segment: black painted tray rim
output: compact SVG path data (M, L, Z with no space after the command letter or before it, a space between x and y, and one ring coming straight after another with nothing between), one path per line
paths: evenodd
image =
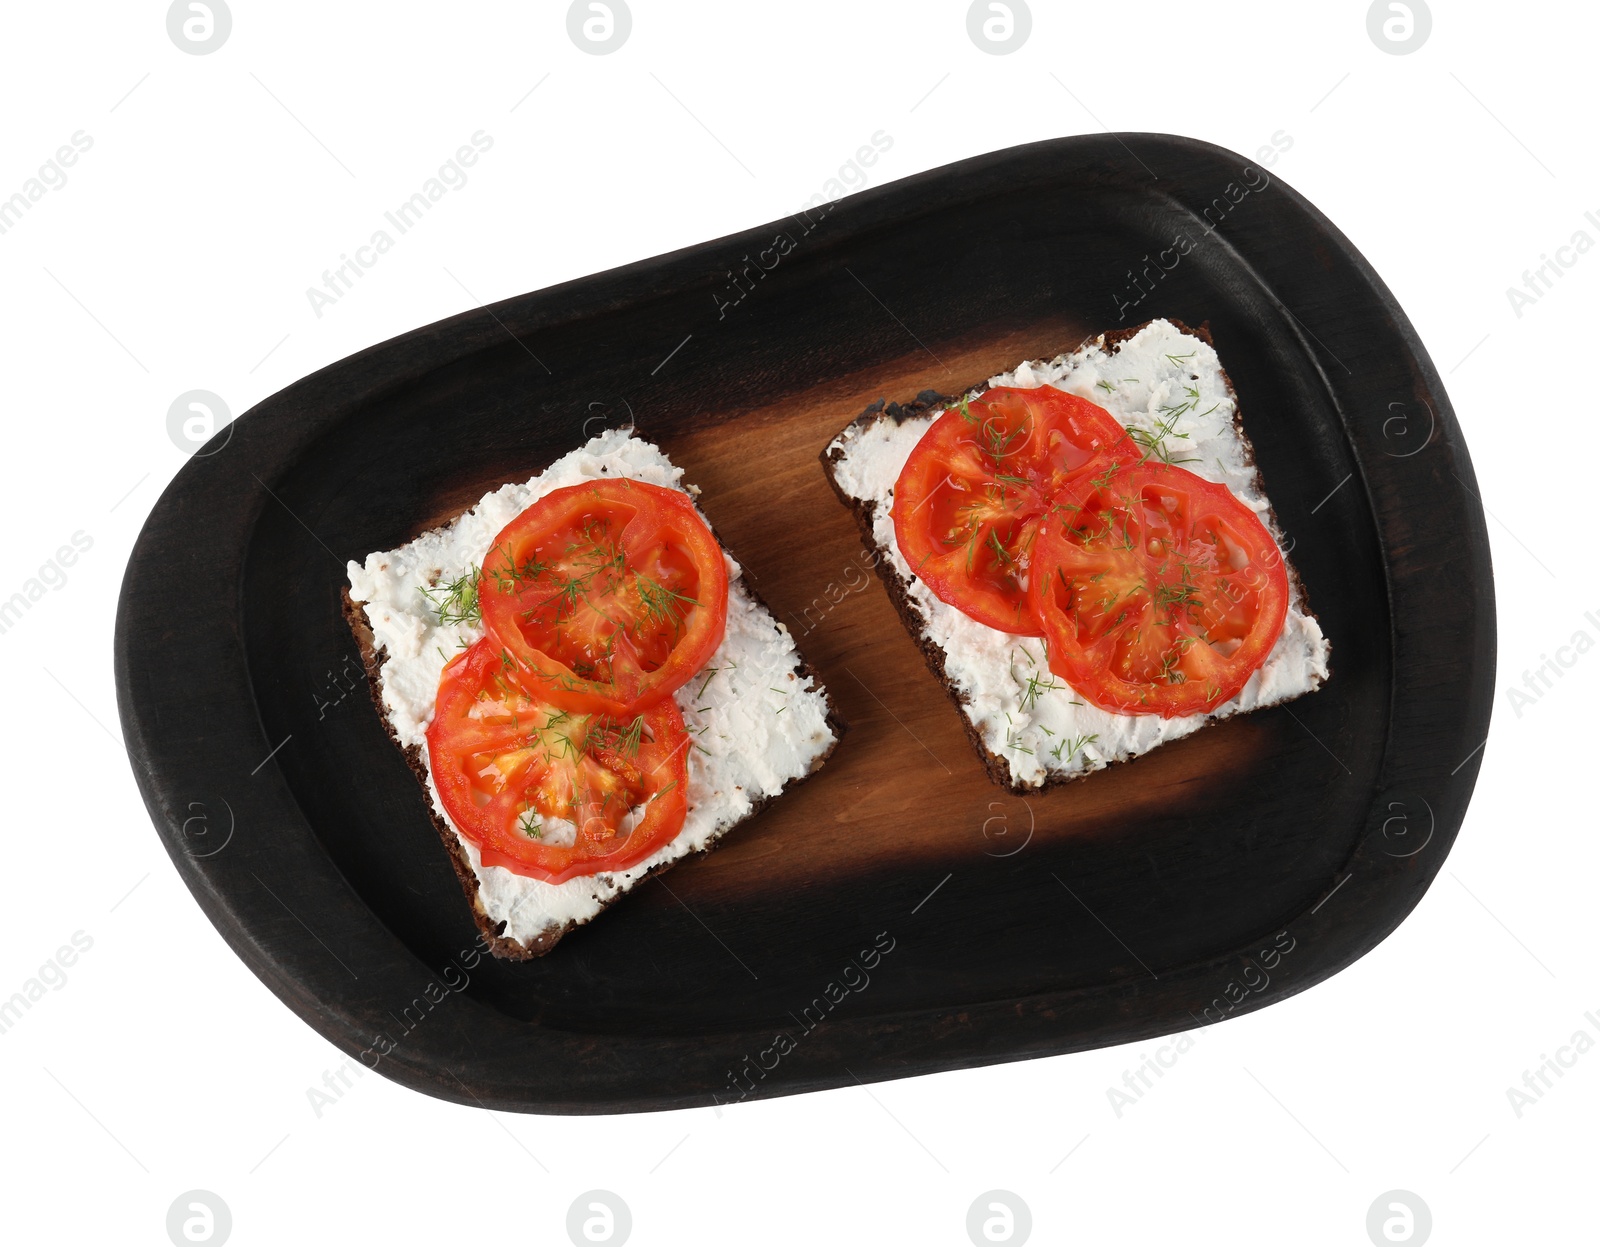
M223 708L236 742L218 732L179 741L162 736L141 681L157 589L188 515L187 497L203 474L245 457L265 489L206 521L203 545L241 534L243 551L272 484L342 411L332 392L359 386L363 402L445 362L551 326L662 297L663 289L708 288L728 252L770 239L787 219L464 312L397 336L316 371L257 404L225 430L233 456L195 456L161 494L130 557L119 603L115 648L116 689L128 751L147 809L180 874L214 925L257 976L314 1028L351 1055L371 1054L383 1001L341 979L320 940L283 919L269 922L268 882L251 889L227 855L197 857L186 843L184 818L194 793L205 791L219 759L242 762L252 725L263 756L271 747L254 712L242 650L227 612L229 581L211 603L185 620L191 632L163 640L164 651L236 658L210 687L247 697ZM1391 293L1353 245L1311 204L1274 176L1289 211L1300 215L1384 317L1382 328L1402 348L1435 425L1425 449L1447 455L1461 489L1450 526L1471 577L1475 610L1464 646L1477 656L1451 724L1403 737L1406 751L1394 751L1408 671L1392 629L1394 684L1383 788L1373 806L1377 816L1393 796L1428 809L1432 854L1400 857L1385 847L1380 817L1318 903L1284 921L1311 950L1273 990L1240 1001L1230 1018L1299 993L1370 952L1411 912L1437 873L1463 818L1484 750L1461 757L1463 743L1486 739L1494 675L1494 612L1487 536L1470 459L1437 370ZM1075 1009L1114 990L1098 987L981 1003L961 1011L961 1023L937 1046L911 1033L951 1011L927 1010L829 1021L830 1038L860 1054L848 1071L801 1069L756 1094L783 1094L1079 1050L1170 1033L1213 1019L1201 1013L1254 948L1252 944L1163 975L1161 1009L1133 1024L1117 1010L1084 1025L1068 1022ZM561 1048L575 1037L514 1022L466 997L453 1017L442 1017L376 1063L378 1070L410 1087L460 1103L520 1111L599 1112L701 1106L721 1101L712 1091L603 1077ZM889 224L938 211L938 203L984 197L997 185L1036 187L1086 172L1136 190L1142 160L1210 161L1221 175L1250 166L1243 157L1202 141L1160 133L1065 137L1014 147L920 173L838 202L827 247L842 247ZM420 986L435 976L380 924L328 862L329 879L286 878L319 889L318 910L345 927L341 948L360 965L363 952L395 958ZM664 1063L715 1039L730 1054L753 1054L773 1041L767 1032L716 1031L699 1038L607 1035L608 1047ZM1374 498L1374 477L1385 464L1361 450L1360 432L1339 404L1386 558L1392 620L1400 618L1416 570L1397 576L1384 521L1390 502ZM1365 927L1362 940L1330 949L1331 918L1317 915L1340 888L1349 902L1366 890L1386 902L1384 921ZM452 1071L449 1041L467 1033L507 1040L507 1053L464 1082ZM1321 334L1282 304L1312 339L1301 339L1336 401L1341 391L1316 349L1346 329L1308 312ZM295 823L293 798L269 761L260 812ZM1218 235L1254 277L1247 236ZM1137 983L1114 985L1124 996L1156 990Z

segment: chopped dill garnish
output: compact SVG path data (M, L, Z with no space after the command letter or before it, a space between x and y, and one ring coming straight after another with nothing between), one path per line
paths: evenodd
M1043 693L1068 688L1065 684L1057 683L1052 675L1047 674L1042 681L1037 674L1031 674L1027 679L1022 695L1021 710L1028 711L1034 707Z
M1064 761L1070 764L1083 749L1086 745L1096 742L1099 734L1088 734L1068 738L1064 737L1056 746L1052 753L1055 760L1059 762L1063 761L1062 754L1065 748L1066 754Z
M481 623L478 584L480 569L474 565L452 580L422 589L423 595L433 607L441 625L447 626L462 623Z
M536 580L552 569L551 565L538 560L536 556L529 556L522 564L513 566L509 569L497 567L489 568L487 573L494 582L498 593L514 593L519 591L524 580ZM509 551L504 547L497 547L493 553L502 552L509 558Z
M1130 427L1127 431L1130 438L1144 450L1139 463L1147 462L1153 457L1166 464L1173 465L1196 461L1195 457L1174 458L1170 449L1166 446L1165 439L1170 436L1188 440L1191 434L1174 432L1175 426L1179 418L1194 407L1196 400L1192 398L1181 404L1159 408L1168 418L1159 423L1154 432Z
M700 605L697 600L687 595L678 593L643 573L636 575L636 586L640 601L648 618L658 622L670 622L675 631L679 628L690 607Z
M604 726L595 730L594 736L598 738L597 742L601 747L611 749L630 757L636 757L641 746L644 717L641 713L625 726L617 723L608 723Z
M730 670L733 668L708 667L706 670L706 677L695 696L697 701L703 695L715 675L724 670Z

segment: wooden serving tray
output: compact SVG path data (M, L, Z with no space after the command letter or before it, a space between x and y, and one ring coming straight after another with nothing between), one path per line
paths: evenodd
M1464 815L1487 733L1496 649L1489 549L1470 460L1439 377L1394 298L1348 241L1300 195L1237 154L1170 135L1074 137L1015 148L910 178L795 218L450 318L364 351L292 385L245 414L181 472L152 512L128 566L118 618L115 666L122 724L147 808L180 873L223 937L280 998L328 1039L400 1083L461 1103L539 1112L602 1112L722 1103L1128 1042L1239 1015L1320 982L1372 948L1405 917L1439 870ZM473 505L487 489L531 475L606 425L633 423L684 467L711 520L835 696L850 728L827 767L705 856L650 882L539 961L501 964L475 952L475 929L414 781L367 698L339 604L346 560L391 547ZM877 580L817 458L827 441L870 401L954 388L1154 315L1210 326L1310 598L1332 643L1333 678L1314 696L1215 726L1135 761L1025 801L992 785Z

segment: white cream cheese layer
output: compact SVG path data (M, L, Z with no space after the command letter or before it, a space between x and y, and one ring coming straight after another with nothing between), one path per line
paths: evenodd
M589 920L610 900L660 865L705 848L750 813L755 802L777 795L785 784L810 772L835 741L822 689L801 672L801 659L786 626L751 598L739 579L741 567L728 557L729 598L725 638L707 667L675 696L696 747L688 755L688 811L683 829L675 839L630 870L577 878L555 885L482 863L475 847L458 834L479 883L479 899L492 921L505 921L505 937L525 942L544 932ZM499 532L526 507L557 488L608 477L625 477L681 490L681 472L658 448L626 431L608 430L523 484L509 484L486 495L474 509L402 546L347 565L352 598L363 607L379 653L383 710L403 746L417 746L427 762L426 738L442 669L449 659L484 633L479 622L443 623L428 593L479 566ZM428 786L434 809L454 828L439 798L430 770Z
M1101 768L1198 730L1209 721L1283 701L1316 689L1327 676L1329 645L1294 587L1283 630L1267 660L1236 697L1209 714L1174 718L1110 713L1088 704L1048 668L1043 640L1006 634L978 622L934 596L912 573L896 542L891 512L895 484L913 448L944 409L899 422L885 415L870 423L852 425L830 446L844 453L831 469L845 494L873 505L873 534L925 621L924 634L943 651L946 675L965 700L964 711L991 752L1005 758L1015 782L1029 787ZM1158 319L1110 354L1092 344L1048 362L1027 362L972 392L1000 386L1032 389L1047 384L1098 403L1125 426L1162 439L1172 460L1206 479L1223 484L1262 517L1282 549L1284 536L1270 520L1260 477L1234 424L1235 404L1214 348Z

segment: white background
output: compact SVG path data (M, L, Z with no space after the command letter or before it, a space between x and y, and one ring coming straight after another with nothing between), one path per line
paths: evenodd
M77 531L93 546L0 642L8 838L0 902L0 999L21 988L79 930L94 944L0 1041L0 1160L8 1241L162 1243L173 1198L203 1187L232 1208L234 1242L565 1242L565 1211L578 1193L604 1187L628 1202L635 1243L965 1243L968 1205L994 1187L1027 1201L1035 1242L1363 1244L1374 1197L1404 1187L1432 1207L1436 1243L1590 1240L1600 1055L1585 1053L1519 1118L1506 1093L1581 1028L1600 1040L1594 893L1593 715L1600 657L1585 655L1535 704L1513 709L1508 689L1580 629L1600 641L1600 589L1590 568L1594 483L1576 470L1596 420L1591 346L1600 254L1581 254L1551 292L1517 314L1505 292L1600 212L1593 158L1594 10L1435 2L1431 38L1412 55L1387 55L1367 36L1365 4L1034 4L1032 37L1011 56L985 55L967 36L965 3L668 4L634 0L632 38L614 55L586 55L567 37L564 3L235 3L232 37L212 55L183 54L167 36L164 2L8 6L0 61L0 196L17 191L79 130L94 144L0 241L5 463L0 599L19 589ZM1151 1090L1118 1117L1106 1094L1155 1044L709 1110L617 1118L495 1116L435 1101L369 1074L317 1117L306 1094L345 1059L274 998L227 949L175 875L143 811L118 735L110 647L119 577L144 516L185 459L166 433L167 406L184 390L215 390L235 412L356 349L464 309L785 216L813 194L879 129L894 139L871 185L1025 141L1102 129L1190 134L1250 155L1282 130L1293 142L1272 171L1319 204L1389 282L1446 379L1490 509L1501 637L1494 729L1459 843L1421 907L1372 955L1309 993L1204 1033ZM494 145L443 202L319 319L304 293L479 129Z

